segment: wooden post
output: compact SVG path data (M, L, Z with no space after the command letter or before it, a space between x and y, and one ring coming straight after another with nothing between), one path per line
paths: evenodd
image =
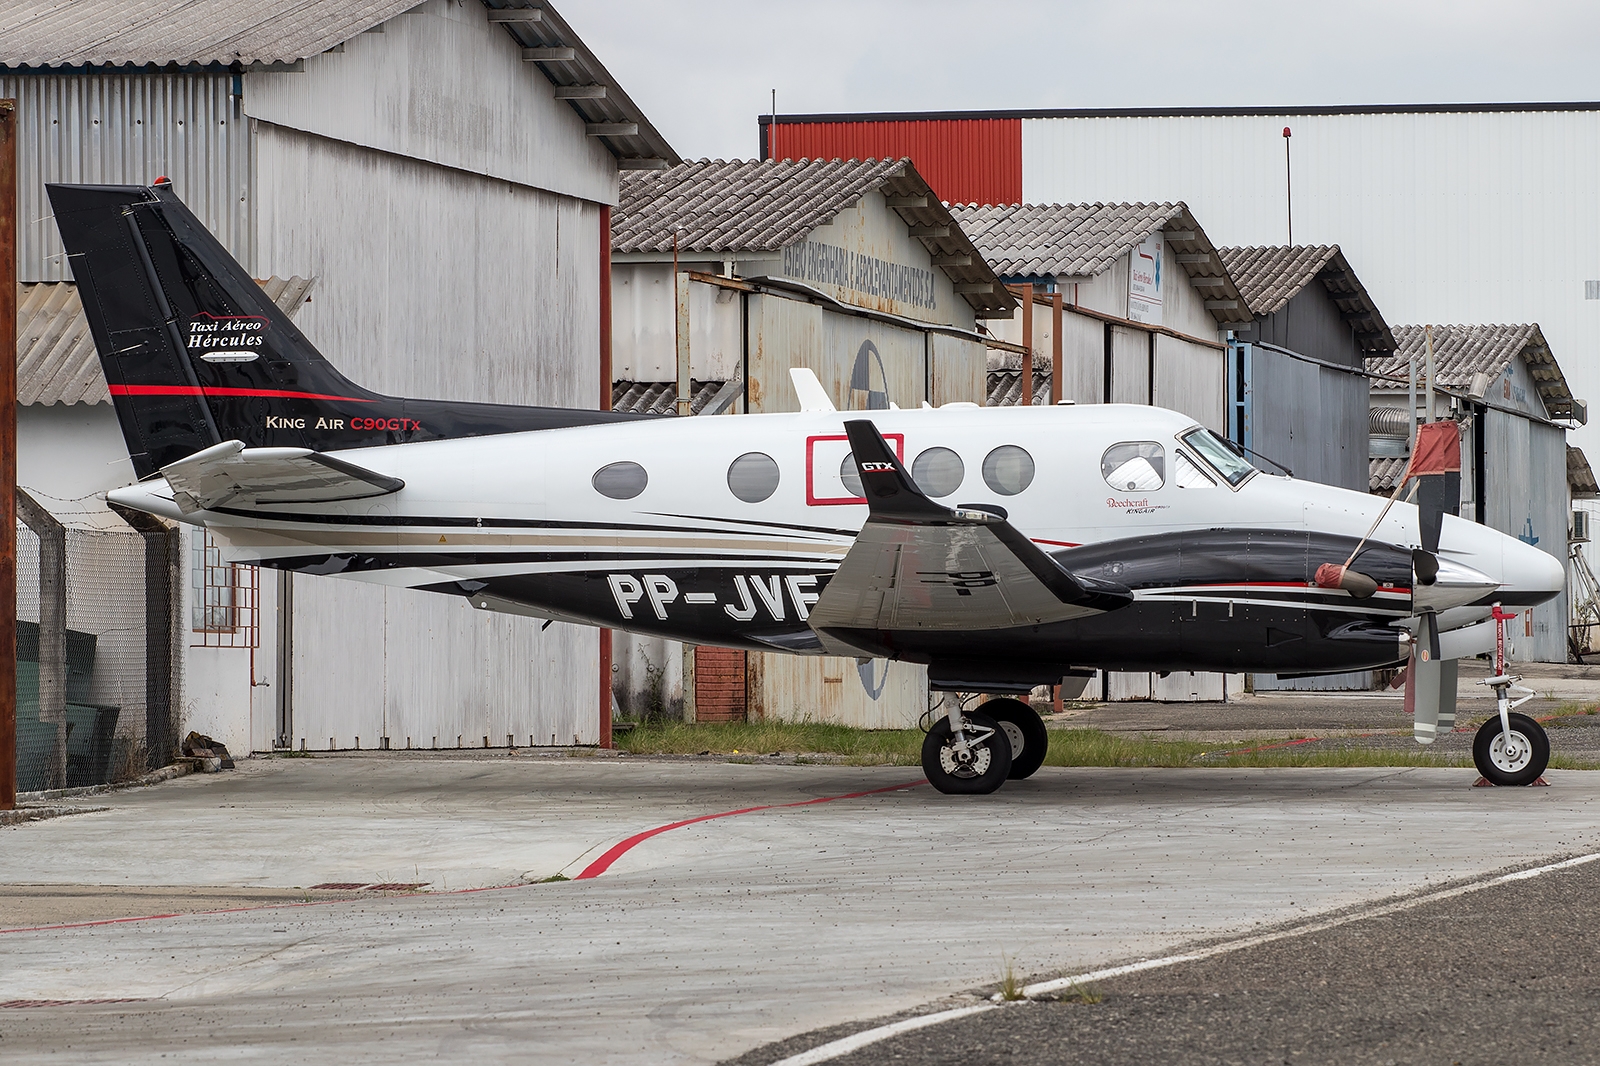
M22 489L18 488L13 491L17 517L38 536L39 546L38 710L40 723L55 724L55 737L50 768L44 787L50 789L67 787L66 657L67 605L65 529L55 518Z
M1063 295L1058 289L1052 293L1052 382L1049 402L1053 405L1060 403L1064 399L1063 384L1063 305ZM1059 685L1057 691L1057 702L1059 711Z
M16 247L16 100L0 100L0 810L14 810L17 790L16 707L16 440L16 300L17 294Z
M599 317L600 411L610 410L612 405L612 289L611 266L611 208L602 204L600 212L599 287ZM613 745L612 712L612 667L613 651L612 630L603 627L599 633L599 747L609 750Z

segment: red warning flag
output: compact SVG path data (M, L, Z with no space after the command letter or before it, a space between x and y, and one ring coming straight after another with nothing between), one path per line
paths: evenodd
M1458 423L1450 420L1443 420L1419 425L1412 456L1403 480L1422 476L1460 472L1460 431Z

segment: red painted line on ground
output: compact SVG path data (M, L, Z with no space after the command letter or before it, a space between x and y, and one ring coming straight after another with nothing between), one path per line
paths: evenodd
M189 386L134 385L109 385L109 391L112 396L204 396L227 397L287 398L366 403L378 402L372 399L282 390L218 387L208 388Z
M666 832L701 822L762 811L800 807L902 790L927 784L926 778L916 781L875 789L784 804L763 805L695 817L660 826L634 835L613 846L576 876L573 880L589 879L601 875L618 859L644 841Z

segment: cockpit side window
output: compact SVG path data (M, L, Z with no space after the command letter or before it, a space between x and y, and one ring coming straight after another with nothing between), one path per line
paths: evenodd
M1165 456L1163 446L1156 442L1140 441L1119 443L1109 447L1103 455L1101 465L1103 477L1112 488L1119 491L1142 491L1162 488L1165 482Z
M1241 456L1224 440L1208 429L1198 427L1181 435L1179 439L1226 480L1230 486L1238 487L1257 470Z
M1181 488L1192 488L1215 487L1217 483L1213 477L1205 472L1199 465L1181 450L1176 450L1174 458L1174 481Z

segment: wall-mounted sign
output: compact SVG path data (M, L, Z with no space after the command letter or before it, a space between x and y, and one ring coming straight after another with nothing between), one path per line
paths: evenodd
M1157 231L1131 250L1128 280L1128 303L1127 318L1133 321L1155 325L1162 325L1162 286L1164 234Z
M782 270L784 275L805 282L832 285L871 297L890 300L918 308L935 309L937 305L933 271L884 260L871 255L812 240L805 240L782 249Z

